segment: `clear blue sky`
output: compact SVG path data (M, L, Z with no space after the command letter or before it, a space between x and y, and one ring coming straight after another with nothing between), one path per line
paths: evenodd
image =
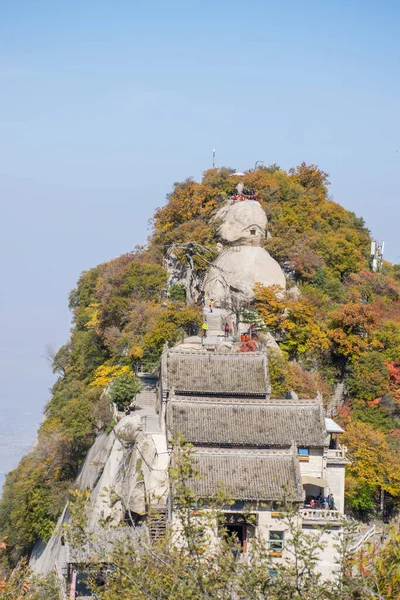
M30 423L36 427L53 378L43 358L45 344L62 345L69 335L67 296L81 271L127 251L147 239L147 222L174 182L191 175L197 177L211 165L212 147L217 148L217 164L246 170L258 159L287 168L304 161L316 163L331 175L333 198L363 217L377 238L386 240L387 258L400 263L398 181L400 161L400 3L393 1L287 0L283 2L264 0L231 1L58 0L3 0L0 4L0 190L1 205L0 390L1 410L31 412Z

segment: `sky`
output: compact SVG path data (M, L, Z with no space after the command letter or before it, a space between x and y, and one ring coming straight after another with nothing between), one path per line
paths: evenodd
M243 170L253 167L255 162L276 163L286 169L303 162L314 163L330 174L332 198L364 218L375 238L386 241L386 259L400 263L398 180L400 161L400 3L395 1L323 0L246 0L152 0L19 0L15 2L0 0L0 426L0 474L14 466L33 440L54 378L45 358L46 346L60 347L69 337L68 295L81 272L143 244L149 234L148 221L174 183L192 175L197 178L212 165L212 149L216 148L216 164Z

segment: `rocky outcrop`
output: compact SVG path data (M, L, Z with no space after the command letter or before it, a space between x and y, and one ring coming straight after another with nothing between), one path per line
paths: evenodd
M231 205L227 204L220 208L215 215L214 219L222 222L219 228L218 233L224 243L232 245L254 245L261 246L266 234L267 219L266 215L259 202L252 200L245 200Z
M110 433L100 432L88 453L80 473L76 481L76 486L82 490L91 490L90 505L88 523L89 529L94 529L100 520L110 524L117 524L123 521L128 511L141 515L146 513L149 504L161 505L166 504L168 455L165 434L160 431L154 433L144 432L140 412L124 416ZM47 544L40 541L34 547L29 564L36 573L46 574L58 566L64 567L67 561L67 552L62 539L63 525L69 524L70 516L67 504L58 522L54 533Z
M266 235L267 217L259 202L255 200L244 200L234 203L227 203L218 210L214 217L219 223L218 233L222 244L221 252L208 271L203 283L203 289L207 303L211 297L221 306L233 306L240 302L247 302L254 299L254 287L257 282L265 286L278 286L282 289L286 289L286 278L280 266L262 246Z
M267 286L276 285L285 290L286 284L284 273L279 265L266 250L260 247L240 246L236 249L232 248L224 250L216 260L208 272L203 285L205 296L207 300L212 297L220 306L229 305L232 295L239 295L245 302L254 299L254 287L257 282Z

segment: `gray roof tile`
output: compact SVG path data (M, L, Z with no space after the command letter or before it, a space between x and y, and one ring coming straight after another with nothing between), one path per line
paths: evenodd
M249 395L267 395L270 390L268 375L267 359L264 353L232 354L219 354L215 353L208 355L199 354L195 355L181 353L169 352L166 358L166 368L163 374L163 388L168 391L173 389L177 392L190 393Z
M196 445L224 446L228 445L262 447L274 446L285 447L294 443L301 446L320 447L324 445L327 436L322 405L317 401L268 400L258 404L233 403L219 402L216 398L203 401L198 397L194 402L187 397L184 401L174 400L168 404L168 428L174 437L179 431L186 440Z
M298 502L302 501L304 496L301 481L299 463L296 456L291 452L287 454L254 454L216 453L195 453L194 464L197 468L199 473L199 478L193 478L190 483L191 487L199 498L210 498L221 488L227 491L231 498L236 500L259 501L277 501L285 499Z

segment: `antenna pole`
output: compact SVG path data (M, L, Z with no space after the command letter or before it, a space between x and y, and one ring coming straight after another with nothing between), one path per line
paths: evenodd
M214 147L213 152L213 168L215 168L215 155L216 151Z

